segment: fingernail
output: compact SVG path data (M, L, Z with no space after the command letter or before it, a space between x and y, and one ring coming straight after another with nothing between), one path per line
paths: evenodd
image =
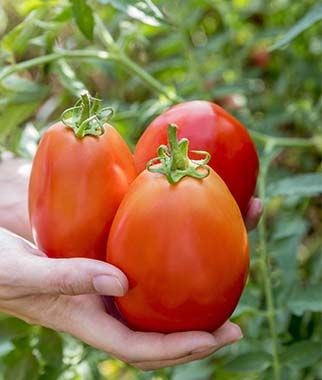
M101 295L119 296L123 296L124 295L126 291L122 285L119 279L114 276L110 275L100 275L93 278L93 285L96 291Z
M208 351L212 349L215 349L217 345L216 343L212 344L211 344L197 348L191 351L191 354L198 353L200 353Z
M262 201L258 198L255 198L253 202L254 204L254 208L256 211L256 212L260 214L263 210L263 205Z
M243 337L243 333L241 329L238 325L234 324L233 325L235 332L234 341L238 341L242 339Z

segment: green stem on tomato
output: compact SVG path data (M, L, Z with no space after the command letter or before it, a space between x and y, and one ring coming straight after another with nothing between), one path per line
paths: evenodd
M104 134L105 130L104 125L113 113L112 107L106 107L102 109L101 108L99 99L91 97L89 93L86 91L81 94L79 99L74 106L64 111L61 117L63 123L74 131L76 137L81 139L88 135L99 137Z
M272 341L272 354L273 360L274 380L280 380L280 366L278 342L278 338L276 324L276 312L274 302L273 290L269 266L269 259L267 247L266 224L266 218L265 211L258 226L259 234L259 262L262 274L267 313L267 317ZM266 179L270 163L270 159L269 161L263 163L260 170L258 186L259 194L260 199L265 199L266 195ZM271 143L270 145L266 145L266 147L271 149L275 146Z
M183 139L179 142L177 138L177 127L171 123L168 128L168 141L170 152L171 152L170 169L174 171L177 170L185 170L190 166L190 161L188 156L189 142L187 139Z
M192 160L188 158L189 150L189 139L184 138L178 141L177 136L177 126L173 124L168 124L168 147L164 145L159 146L158 151L158 157L154 158L147 163L147 170L153 173L160 173L166 176L170 184L174 184L178 182L183 178L188 176L193 178L200 179L206 178L210 173L208 165L206 166L210 159L210 155L208 152L200 151L192 151L205 156L202 160ZM158 166L153 164L158 163Z

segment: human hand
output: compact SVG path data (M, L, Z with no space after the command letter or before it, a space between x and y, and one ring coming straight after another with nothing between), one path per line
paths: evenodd
M14 158L9 152L1 155L0 168L0 187L1 191L0 204L0 226L10 230L27 239L32 241L32 237L28 214L28 204L27 200L28 196L28 185L31 168L31 161L19 158Z
M68 259L50 259L28 242L9 232L0 228L0 311L22 319L29 323L41 325L59 331L68 333L91 345L141 369L148 370L170 366L187 362L205 357L217 350L240 339L242 335L239 327L231 322L227 322L213 334L197 331L168 334L134 332L108 314L107 314L100 294L115 296L121 296L126 293L128 285L127 279L121 271L106 263L82 258Z

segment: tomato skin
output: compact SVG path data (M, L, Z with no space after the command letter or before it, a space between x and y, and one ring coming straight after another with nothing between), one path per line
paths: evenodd
M33 164L29 187L29 211L34 240L39 248L52 258L71 257L86 257L95 259L104 260L108 232L117 209L126 191L136 175L135 167L131 153L123 139L112 126L105 124L105 132L101 137L87 136L81 139L77 138L71 128L67 128L63 123L58 123L47 129L41 140Z
M258 157L255 146L246 129L240 122L218 105L207 101L200 101L196 100L175 105L155 119L147 128L137 143L134 155L136 166L139 172L144 170L147 162L155 156L158 147L162 144L167 144L167 128L169 123L177 124L179 138L189 138L191 150L203 150L209 152L212 158L209 164L220 176L224 180L237 202L244 218L247 213L249 201L255 191L259 165ZM191 153L192 158L199 158Z
M164 175L159 173L151 173L146 170L134 181L119 207L111 228L107 248L107 261L118 267L127 275L130 285L130 290L124 297L116 298L117 307L129 326L135 330L160 332L165 333L190 330L199 330L214 331L226 321L235 309L245 284L249 265L249 251L247 234L239 208L224 182L212 169L208 178L200 180L194 178L186 177L176 184L170 184Z
M261 68L263 69L267 67L269 63L270 59L270 55L268 50L264 47L260 48L257 48L253 50L251 54L250 59L251 64L259 68Z

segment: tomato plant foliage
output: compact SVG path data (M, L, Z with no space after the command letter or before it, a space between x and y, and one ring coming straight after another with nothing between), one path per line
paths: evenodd
M258 229L250 234L252 250L250 276L244 293L233 318L243 329L244 339L237 344L219 351L215 355L200 362L148 373L144 373L91 348L68 336L27 324L4 315L0 315L0 379L29 379L188 380L238 380L245 379L264 380L279 379L310 380L321 379L321 277L322 269L321 246L321 125L321 4L315 0L292 1L236 0L232 1L160 0L127 1L97 0L11 1L5 0L0 3L0 151L8 150L31 159L40 136L76 98L84 88L98 94L106 106L113 106L116 112L112 122L132 149L147 125L168 107L183 100L204 99L221 104L242 121L252 136L260 154L261 168L258 181L258 194L264 200L265 212ZM252 56L253 51L265 52L265 64L257 65Z

